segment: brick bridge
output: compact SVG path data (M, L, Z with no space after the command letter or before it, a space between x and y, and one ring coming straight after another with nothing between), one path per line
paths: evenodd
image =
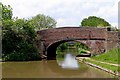
M120 41L120 32L115 32L109 31L109 28L101 28L85 27L63 27L61 28L56 28L44 30L41 30L37 32L37 38L35 43L35 47L36 46L38 50L40 55L45 56L47 56L48 59L52 59L56 57L56 48L62 43L70 41L77 41L82 43L86 45L91 50L91 54L94 55L104 53L106 51L111 49L115 47L119 47Z

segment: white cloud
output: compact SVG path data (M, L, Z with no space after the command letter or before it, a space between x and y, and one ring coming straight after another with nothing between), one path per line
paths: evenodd
M89 3L85 3L82 7L83 8L88 8L86 9L93 8L97 8L98 6L98 5L93 3L87 2Z
M65 27L61 25L64 25L66 24L66 22L64 19L60 19L60 17L57 21L57 27Z
M117 5L119 0L89 0L1 0L2 3L6 5L10 4L13 9L13 12L14 16L18 16L20 18L26 18L34 16L40 13L41 14L49 15L57 20L57 26L65 26L70 25L68 26L77 25L79 26L83 18L90 16L97 16L103 18L107 21L111 23L111 24L115 23L114 24L118 23L117 19L118 19L117 13L118 14L117 10L118 6Z

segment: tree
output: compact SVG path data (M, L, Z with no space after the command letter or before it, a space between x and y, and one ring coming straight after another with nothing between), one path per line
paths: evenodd
M90 16L87 18L83 19L81 23L81 27L100 27L111 26L108 22L103 19L99 17L94 16Z
M36 36L36 32L34 28L30 23L28 20L24 19L12 18L12 9L9 4L7 7L6 5L2 5L2 9L1 9L3 14L2 15L2 57L7 60L32 60L41 59L40 55L37 54L37 49L33 46L33 42Z
M3 21L3 30L4 28L3 32L4 30L2 42L3 42L3 52L4 54L8 54L13 53L13 52L19 50L16 48L20 47L18 45L22 42L24 41L28 43L28 44L32 44L34 39L35 39L36 35L36 31L34 29L27 20L23 19L16 19L15 21L7 20Z
M34 17L31 17L33 18L29 20L31 25L33 25L35 29L35 30L39 30L44 29L52 28L56 27L56 23L57 23L54 19L49 16L45 16L44 14L39 14Z
M10 5L7 6L2 4L1 2L0 5L2 5L2 20L5 21L3 20L8 20L12 19L13 13L12 14L12 9Z
M32 43L35 38L37 35L37 34L34 28L30 23L29 21L23 18L24 19L17 19L14 21L14 25L12 27L13 30L17 32L19 37L21 37L21 38L29 43Z
M12 9L10 5L7 6L2 4L1 2L0 4L0 10L2 15L0 17L2 18L0 18L2 22L2 35L3 35L8 31L9 31L11 26L13 25L12 16L13 16ZM0 22L0 24L1 24L1 23Z

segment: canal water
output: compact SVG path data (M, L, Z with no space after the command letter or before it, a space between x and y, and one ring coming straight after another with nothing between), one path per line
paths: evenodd
M61 52L57 52L56 60L50 60L34 61L18 62L3 62L2 65L2 77L5 78L113 78L113 76L103 71L96 69L93 68L85 64L81 63L76 60L75 61L75 56L77 52L77 50L73 49L66 49L65 51Z

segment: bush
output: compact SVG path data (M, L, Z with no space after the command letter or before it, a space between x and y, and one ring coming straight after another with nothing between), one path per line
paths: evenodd
M5 60L10 61L25 61L36 60L40 60L41 58L39 54L35 53L31 53L31 55L30 55L26 53L21 53L20 52L16 53L8 54L9 55L5 56Z
M14 61L22 61L29 60L29 59L28 55L27 55L23 53L17 52L9 54L6 56L5 55L5 60Z
M84 44L80 42L77 42L75 45L76 47L84 49L90 51L90 49Z
M18 44L17 48L18 50L12 53L7 55L3 58L5 58L5 60L12 61L22 61L35 60L40 60L41 58L39 54L38 55L37 50L34 46L33 48L33 45L28 43L25 41L21 42L20 44Z
M19 47L17 49L19 50L16 50L22 53L29 53L27 54L32 53L37 53L37 49L34 47L33 46L33 45L25 41L21 41L23 42L19 43L17 47Z
M67 49L67 45L66 42L61 44L57 47L56 51L59 51L57 52L62 51L66 49Z
M117 31L120 31L120 29L117 29Z
M20 37L18 37L17 33L15 31L11 30L8 31L2 35L2 53L3 57L7 55L8 54L10 54L14 52L15 50L16 52L17 46L22 40Z

